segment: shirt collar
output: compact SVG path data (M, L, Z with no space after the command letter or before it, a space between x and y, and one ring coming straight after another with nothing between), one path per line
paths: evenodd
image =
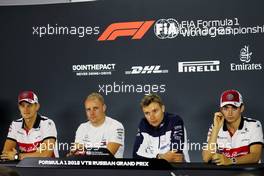
M41 119L41 117L38 113L35 121L35 122L33 126L33 128L39 128L40 123ZM25 120L23 118L22 123L22 127L20 128L24 128L25 124Z
M244 125L244 119L242 116L241 119L238 129L240 130L243 129ZM226 120L224 120L223 129L223 131L227 131L228 129L227 130Z

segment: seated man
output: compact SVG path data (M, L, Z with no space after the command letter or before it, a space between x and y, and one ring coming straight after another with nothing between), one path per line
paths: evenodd
M1 156L1 159L8 160L21 160L27 157L58 157L58 153L55 149L57 134L56 127L53 121L44 116L39 115L38 112L40 105L37 97L35 93L31 91L24 91L19 94L18 99L18 107L20 111L22 118L16 120L11 123ZM17 146L19 150L17 152L16 148Z
M186 132L183 121L180 116L172 114L165 112L165 106L161 99L157 94L151 94L144 97L141 102L141 107L145 116L140 122L139 127L134 146L133 153L133 158L151 158L164 159L170 162L181 162L185 161L188 162L190 161L187 148L187 137Z
M242 111L243 113L245 107L241 95L238 91L234 90L227 90L222 93L220 100L220 112L216 112L214 115L214 119L213 124L209 130L207 140L208 143L202 154L204 162L212 162L218 165L244 164L253 163L258 163L260 160L262 151L263 137L262 127L260 122L256 120L242 116Z
M85 148L106 148L117 158L122 158L124 150L124 127L120 122L109 117L105 115L106 107L103 96L98 93L91 93L86 99L84 103L86 114L88 121L81 124L78 128L76 132L75 141L75 146L73 146L68 156L79 154L82 154L85 150Z

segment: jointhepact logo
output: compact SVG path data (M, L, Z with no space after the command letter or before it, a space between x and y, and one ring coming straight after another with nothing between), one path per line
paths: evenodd
M154 65L150 66L133 66L131 67L132 71L125 71L125 74L150 74L155 73L153 74L157 73L155 74L160 73L168 73L168 70L160 70L160 65Z
M98 92L107 95L113 93L142 93L146 94L155 93L164 93L166 90L166 85L164 84L147 84L143 85L139 84L133 85L135 84L124 84L122 81L121 83L113 82L113 84L106 84L98 85L98 89L99 88Z
M106 29L98 39L98 41L104 41L108 40L113 41L111 40L116 40L116 38L126 36L131 36L133 40L137 39L138 40L142 38L152 25L155 22L153 21L139 21L135 22L126 22L114 23L108 26Z
M117 64L89 64L85 65L72 65L72 71L75 72L76 76L85 76L102 75L111 75L114 70L115 72L115 65Z
M178 72L214 72L219 71L220 61L216 60L212 61L199 61L183 62L178 62Z

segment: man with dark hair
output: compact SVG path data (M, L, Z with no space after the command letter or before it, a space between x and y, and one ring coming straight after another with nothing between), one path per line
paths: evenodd
M139 125L138 132L136 136L133 152L133 158L151 158L164 159L170 162L188 162L190 161L187 148L187 136L183 121L180 116L172 114L165 112L165 106L161 99L158 95L154 94L151 94L144 96L141 102L141 107L145 117L141 121Z
M38 113L40 106L38 98L34 92L30 91L24 91L19 94L18 99L18 107L20 111L22 118L19 119L12 122L10 126L6 141L5 140L4 148L1 155L1 159L8 160L19 160L23 159L27 157L58 157L58 153L56 149L56 145L57 131L54 122L46 117L39 114ZM17 145L19 150L18 152L16 149Z
M243 113L245 107L243 101L241 94L236 90L226 90L221 94L220 103L220 111L214 114L214 120L212 125L209 130L207 140L208 143L206 148L203 151L202 155L205 162L212 162L218 165L245 164L252 163L258 163L261 157L263 141L263 136L262 127L260 122L256 120L242 116L242 111Z

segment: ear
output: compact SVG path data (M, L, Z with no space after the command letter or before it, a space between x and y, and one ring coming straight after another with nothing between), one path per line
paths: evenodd
M244 104L243 104L240 109L240 112L243 113L245 109Z
M162 111L164 114L165 110L165 105L162 105Z
M40 108L40 104L38 103L36 104L37 108L37 110L38 112Z
M103 112L105 112L107 108L106 104L104 104L103 107Z

